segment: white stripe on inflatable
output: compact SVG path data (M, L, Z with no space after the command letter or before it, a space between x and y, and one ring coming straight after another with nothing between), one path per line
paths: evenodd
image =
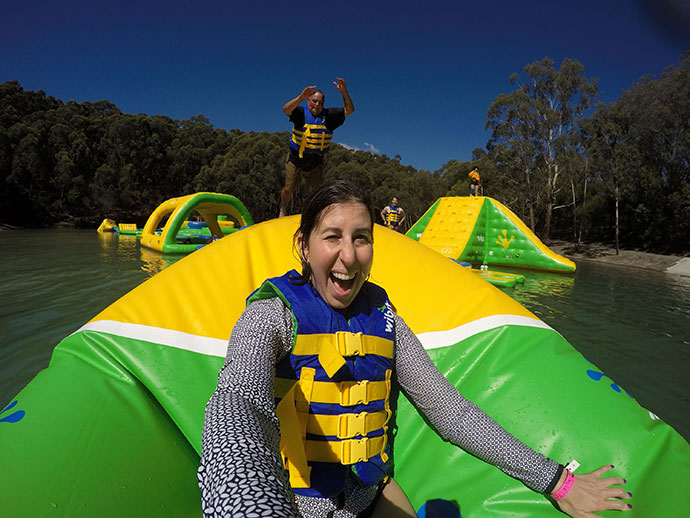
M224 358L227 350L227 341L215 338L201 336L157 327L106 320L89 322L73 333L74 334L84 331L96 331L132 339L146 341L202 354ZM450 330L421 333L417 335L425 349L429 350L453 345L476 334L507 325L523 326L549 329L553 329L540 320L528 317L513 315L493 315L473 321Z
M549 326L540 320L528 317L515 315L493 315L473 321L450 330L421 333L417 335L425 349L427 350L451 346L476 334L507 325L533 327L547 329L553 329Z
M225 358L228 341L215 338L201 336L168 329L138 324L124 323L116 321L103 320L87 323L72 334L84 331L96 331L131 339L141 340L207 355Z

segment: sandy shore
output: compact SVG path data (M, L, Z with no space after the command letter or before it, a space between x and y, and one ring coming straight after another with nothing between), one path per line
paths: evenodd
M690 257L675 255L667 255L631 250L620 250L620 254L616 255L615 248L605 244L599 243L582 244L579 249L572 243L561 241L552 241L547 244L553 251L574 261L583 260L593 261L665 272L690 277Z

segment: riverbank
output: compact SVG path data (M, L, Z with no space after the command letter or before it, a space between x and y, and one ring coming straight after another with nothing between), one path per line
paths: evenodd
M16 230L22 228L17 226L6 224L0 223L0 231L7 230Z
M574 261L583 260L598 262L665 272L690 277L690 257L675 255L668 255L645 252L634 250L620 250L620 254L616 255L615 247L601 243L591 243L581 244L578 248L574 243L553 240L548 243L549 249Z

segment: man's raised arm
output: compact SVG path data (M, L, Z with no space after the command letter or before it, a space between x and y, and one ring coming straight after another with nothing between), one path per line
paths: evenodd
M341 94L343 98L344 104L344 115L347 116L353 113L355 109L351 99L348 93L345 80L341 78L337 78L337 81L334 82L334 84Z
M289 101L284 105L283 110L286 115L290 116L295 109L303 100L307 99L312 92L316 88L315 84L314 86L309 86L304 88L300 95Z

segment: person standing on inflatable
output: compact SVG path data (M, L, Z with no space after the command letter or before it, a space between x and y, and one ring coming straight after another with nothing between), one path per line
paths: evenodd
M396 383L445 440L453 443L516 478L533 490L551 496L560 508L573 517L586 518L601 510L629 510L632 506L622 501L633 496L620 486L626 482L620 477L600 478L614 466L605 466L589 474L573 475L567 468L526 446L465 397L438 371L419 340L395 310L384 289L369 281L373 260L374 221L367 195L357 185L344 179L321 183L305 200L300 223L293 237L293 248L301 261L301 273L294 270L267 280L248 297L245 310L233 328L216 390L207 404L202 437L202 455L198 475L204 517L248 516L285 517L417 517L404 491L389 475L394 436L389 427L394 417Z
M394 196L389 205L385 207L381 212L381 216L384 222L385 226L399 232L402 232L402 224L406 217L404 210L398 204L398 198Z
M338 77L334 84L342 95L344 108L324 108L325 97L323 92L314 86L305 87L299 95L285 104L283 110L293 124L292 135L289 144L289 150L285 168L285 183L281 193L279 218L287 215L287 206L296 187L304 176L309 191L313 190L323 180L323 158L333 136L333 131L344 123L346 117L354 113L354 106L348 93L345 80ZM299 104L307 99L307 110Z
M479 188L481 184L480 176L478 172L478 167L474 167L468 174L470 178L470 196L478 196Z

